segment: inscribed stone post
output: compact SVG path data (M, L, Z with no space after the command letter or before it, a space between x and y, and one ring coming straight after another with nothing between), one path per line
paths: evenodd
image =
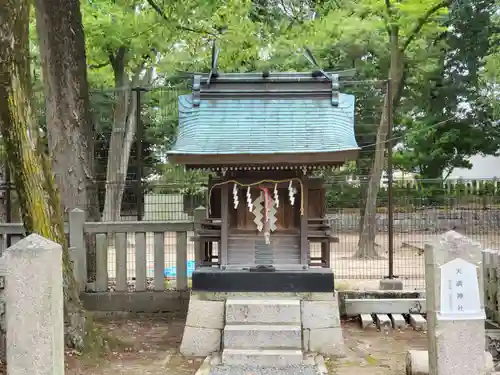
M431 246L427 246L425 250L427 311L429 347L429 375L458 375L485 374L485 316L484 309L482 267L482 256L480 244L454 231L449 231L443 235Z
M6 268L5 296L7 337L7 362L9 375L57 375L64 374L64 336L63 303L62 250L60 245L36 234L32 234L6 250L3 260Z

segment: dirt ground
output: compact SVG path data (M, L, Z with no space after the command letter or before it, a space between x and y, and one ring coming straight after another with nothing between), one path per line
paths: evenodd
M401 331L397 330L387 333L379 332L375 330L362 330L357 321L343 322L345 343L347 347L347 357L340 359L326 359L327 366L331 375L405 375L405 361L407 349L427 349L427 336L425 332L415 331L410 328Z
M178 353L184 327L185 317L171 315L162 317L140 317L131 319L101 320L96 321L102 330L111 336L116 338L121 342L116 346L103 358L82 358L68 351L66 355L66 375L193 375L199 367L204 358L192 359L185 358Z
M178 349L181 341L185 318L177 316L166 317L122 319L101 321L98 323L105 331L121 340L122 344L111 352L104 358L99 359L91 358L82 358L69 351L66 357L66 375L194 375L204 358L188 359L179 354ZM406 350L410 348L424 349L426 345L426 334L409 329L399 332L384 333L371 330L361 330L355 321L343 323L346 343L349 349L346 358L340 359L325 359L331 375L400 375L404 374Z

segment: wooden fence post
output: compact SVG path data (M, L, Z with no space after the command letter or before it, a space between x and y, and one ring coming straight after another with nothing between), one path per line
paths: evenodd
M201 206L194 209L193 219L194 217L194 227L195 235L193 236L194 240L194 247L195 265L200 266L204 260L203 253L202 245L199 239L196 235L197 230L201 229L201 222L206 219L206 211L205 207Z
M72 257L74 261L74 275L81 291L85 291L87 280L87 264L86 249L84 235L85 212L77 208L74 209L69 212L69 246L72 250Z
M104 292L108 291L108 240L107 235L103 233L101 234L97 233L96 236L96 292Z
M187 232L177 232L176 235L176 290L185 290L188 288L187 267Z

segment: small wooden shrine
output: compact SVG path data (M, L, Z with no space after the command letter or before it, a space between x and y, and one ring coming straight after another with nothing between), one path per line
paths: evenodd
M194 75L192 94L179 96L179 130L175 145L169 153L169 160L190 169L203 169L215 172L208 185L208 203L206 219L197 225L196 238L199 245L196 256L197 266L192 279L193 290L231 292L327 292L333 290L333 277L330 265L330 244L337 241L325 219L325 192L322 179L318 177L318 170L339 166L356 158L359 150L354 134L355 97L339 92L339 75L310 73L235 73L212 75ZM321 253L315 256L310 251L310 243L321 243Z

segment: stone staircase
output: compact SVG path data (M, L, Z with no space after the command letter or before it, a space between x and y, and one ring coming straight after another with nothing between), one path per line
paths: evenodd
M259 367L283 367L301 365L303 361L301 315L301 304L299 299L227 299L225 313L225 326L223 332L223 342L222 363L226 365L245 365L252 364Z

